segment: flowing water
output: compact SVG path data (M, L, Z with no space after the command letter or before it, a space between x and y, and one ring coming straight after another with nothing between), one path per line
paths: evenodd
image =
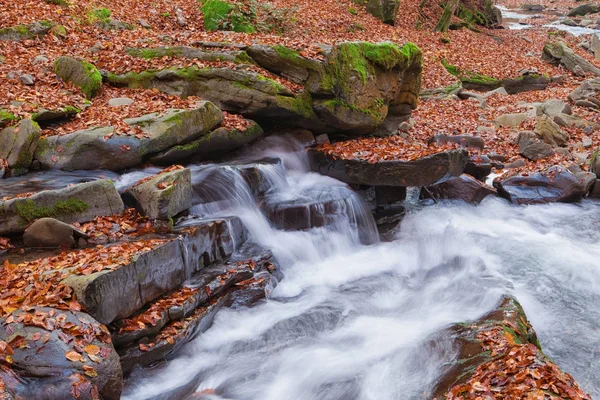
M198 390L213 389L218 395L204 396L211 399L285 400L414 399L427 398L440 373L456 355L450 339L439 333L450 324L480 317L495 307L502 294L513 294L521 302L539 336L545 353L566 371L573 374L585 391L600 397L600 239L600 204L585 202L581 204L514 207L498 199L488 199L476 207L452 202L410 210L393 242L377 243L371 216L359 199L350 193L329 224L305 231L285 231L274 228L257 208L235 165L222 168L221 178L215 179L214 166L192 167L195 186L209 176L221 194L207 203L205 190L199 192L193 212L202 215L239 215L249 230L251 239L274 251L285 277L267 300L250 309L222 309L210 329L185 346L169 362L149 370L137 370L129 380L124 399L165 399L175 388L192 383ZM305 196L348 190L337 181L307 172L305 159L297 152L265 150L250 157L279 156L285 166L263 165L271 187L268 196L306 201Z

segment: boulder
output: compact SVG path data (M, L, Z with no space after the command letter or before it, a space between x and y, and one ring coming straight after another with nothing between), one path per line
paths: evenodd
M186 168L171 167L162 171L148 179L144 179L127 190L123 195L126 200L131 199L140 213L151 219L169 219L192 207L192 198L191 171Z
M541 4L540 4L524 3L526 4L522 4L521 7L523 10L530 11L543 11L545 8L545 6Z
M465 148L472 148L480 150L483 150L485 146L483 139L479 136L461 135L452 135L438 134L429 139L428 145L435 144L441 145L449 143L455 143L460 145Z
M13 198L8 200L0 200L0 234L15 233L23 232L28 224L39 218L51 217L66 223L91 221L98 216L103 216L119 214L124 210L123 202L112 181L108 180L99 180L70 186L62 189L41 191L28 197Z
M504 166L500 163L492 161L488 156L484 155L472 155L468 160L466 165L464 169L464 173L476 178L481 181L485 181L487 177L491 174L493 168L498 168L500 169Z
M85 96L90 99L97 95L102 85L102 77L100 73L94 65L86 61L66 56L57 58L54 62L54 71L63 81L72 83L80 88Z
M507 78L502 80L502 84L504 88L508 94L515 94L528 91L541 90L545 90L550 82L550 78L542 75L536 74L527 74L517 78Z
M61 310L45 307L28 307L16 311L0 320L0 343L9 343L13 351L10 365L20 378L18 381L5 381L9 390L17 394L17 398L36 400L54 399L59 400L69 400L73 398L72 392L80 392L78 398L84 400L98 399L98 395L107 400L119 400L123 384L122 371L118 355L113 346L107 329L85 313Z
M71 225L52 218L42 218L37 220L26 229L23 236L24 246L31 247L75 247L76 242L74 238L79 237L87 238L86 234Z
M385 23L393 26L395 22L398 12L400 4L400 0L368 0L366 3L366 8L369 13ZM360 1L355 2L364 4L366 2Z
M220 127L196 140L186 144L174 146L149 158L153 164L163 165L171 164L177 161L191 158L196 161L201 161L214 159L248 144L265 134L260 126L255 122L250 120L246 120L250 125L243 130L232 128Z
M538 172L527 175L519 175L506 178L495 178L493 185L498 191L499 195L505 198L514 204L522 205L529 204L542 204L556 202L572 202L580 200L584 193L584 188L580 181L576 177L563 167L557 166L553 166L542 172Z
M560 126L547 116L543 115L537 118L537 123L535 129L535 133L546 143L554 147L565 146L568 142L569 138L567 134L560 129Z
M19 175L25 173L29 168L33 160L33 157L41 135L41 131L39 125L30 119L25 119L20 121L18 125L5 128L0 131L0 158L7 161L12 175Z
M421 190L421 198L432 198L436 200L442 199L459 200L469 203L479 204L487 195L497 195L497 190L481 182L470 175L462 174L460 176L432 186L426 187Z
M582 84L569 94L568 99L573 102L580 100L586 100L590 98L596 97L600 90L600 78L585 80Z
M591 397L581 390L571 375L560 370L560 368L550 361L542 351L539 340L522 307L514 297L503 296L496 308L476 321L469 321L454 325L432 340L450 337L458 354L455 360L444 371L432 393L432 398L436 400L447 398L462 398L464 393L473 394L473 398L481 393L494 393L488 398L508 398L517 393L524 398L535 398L540 392L540 387L545 387L546 382L555 382L544 391L545 396L560 398L575 398L585 400L591 400Z
M81 109L71 106L67 106L60 108L52 109L40 108L36 113L31 116L32 120L39 123L42 123L65 119L72 117L81 112Z
M237 63L245 63L252 64L253 61L244 50L206 50L197 47L179 46L171 46L167 47L157 47L151 48L147 47L139 48L127 48L126 53L133 57L148 59L155 58L170 57L194 59L205 61L225 61Z
M544 46L542 58L556 65L562 65L569 70L574 73L576 72L576 68L578 67L585 72L600 76L600 69L595 66L580 56L576 54L563 42L556 42L552 43L548 43Z
M53 23L49 21L43 20L41 21L37 21L31 24L11 26L0 29L0 41L17 41L34 39L34 38L46 35L53 27Z
M553 147L549 144L544 142L533 132L528 131L524 131L519 133L518 139L519 153L524 157L532 161L535 161L553 156L554 152Z
M317 149L309 149L308 153L313 171L332 177L349 184L359 184L363 185L404 187L413 186L429 186L446 180L452 177L459 176L463 171L468 160L468 153L464 150L454 150L442 152L411 161L397 160L385 160L372 163L357 159L344 159L327 154Z
M583 4L576 7L569 11L568 15L569 17L580 16L584 16L588 14L591 14L600 12L600 6L596 4Z
M591 191L594 184L597 179L597 177L595 173L581 171L574 174L575 176L579 181L582 185L584 189L584 195L586 195Z
M170 110L163 115L157 113L145 115L138 118L125 119L124 122L133 129L137 129L145 135L141 139L136 136L115 134L115 129L111 127L97 127L79 131L70 134L45 137L40 141L35 154L35 159L39 161L42 167L47 169L80 170L106 169L116 171L141 164L147 158L175 146L188 143L208 133L222 122L223 114L216 106L209 102L204 101L199 103L196 109L186 110Z
M180 234L158 243L140 244L140 249L127 263L115 265L113 269L107 269L89 274L74 272L62 282L72 288L78 300L85 308L88 313L101 323L108 324L118 319L126 318L154 299L178 287L200 270L207 264L226 258L245 242L246 234L245 229L238 218L213 220L193 221L188 225L188 229L176 231ZM94 254L88 255L90 266L97 259L102 259L106 253L111 251L110 247L97 250Z
M306 128L318 133L329 132L362 135L374 132L389 118L408 117L417 104L421 81L422 59L421 51L414 45L409 43L401 47L391 43L344 42L325 49L325 59L321 61L307 59L295 50L280 46L252 46L246 50L261 67L288 77L305 88L301 91L293 92L278 82L248 69L214 68L171 68L159 71L148 71L118 75L106 73L106 81L115 86L154 88L173 95L185 96L196 95L211 101L224 110L254 119L264 126L280 125Z
M504 114L494 119L494 122L497 126L502 127L516 128L523 122L528 119L528 113L513 113L511 114Z
M562 100L556 99L551 99L544 101L540 106L538 110L550 117L552 117L563 114L567 114L569 115L573 113L570 106Z

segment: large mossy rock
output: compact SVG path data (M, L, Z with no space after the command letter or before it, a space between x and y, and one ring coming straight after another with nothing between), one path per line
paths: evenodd
M543 59L551 63L558 65L562 65L573 73L577 67L581 68L584 72L600 76L600 69L595 66L580 56L574 53L572 49L567 46L564 42L556 42L552 43L547 43L543 49Z
M90 99L97 95L102 85L102 77L100 73L94 65L86 61L67 56L57 58L54 62L54 71L64 82L70 82L79 87L85 96Z
M578 6L569 11L568 15L569 17L580 16L584 16L588 14L596 13L600 12L600 5L596 4L582 4Z
M385 160L374 163L356 159L344 159L333 156L317 149L309 149L309 156L313 170L323 175L327 175L349 184L354 184L376 186L403 187L416 186L420 187L433 185L461 175L469 159L467 151L463 150L453 150L435 154L411 161L399 160Z
M0 234L15 233L23 232L28 224L39 218L51 217L67 223L91 221L98 216L112 215L121 213L124 208L123 202L112 181L108 180L96 180L67 187L63 189L43 191L30 196L0 201Z
M417 104L421 84L422 54L416 46L410 43L400 47L392 43L344 42L327 49L325 59L321 61L307 59L294 50L281 46L256 45L245 50L259 66L281 75L303 86L304 90L294 92L274 80L249 70L224 68L171 68L159 71L148 71L118 75L106 73L106 81L114 85L138 88L156 88L167 93L184 97L194 95L210 100L225 111L237 113L256 120L263 126L276 124L307 128L314 132L330 132L363 135L374 132L388 118L408 117Z
M41 131L38 124L29 119L19 121L21 122L17 125L12 127L8 127L0 131L0 158L7 161L12 175L19 175L26 172L29 168L33 160L34 154L38 144L41 135Z
M9 343L12 349L10 366L20 378L18 381L3 379L9 391L13 393L17 399L41 400L45 399L66 400L74 399L72 393L80 393L77 398L83 400L97 399L98 394L105 400L119 400L123 384L123 376L119 357L112 344L109 330L85 313L60 310L46 307L30 307L26 309L19 309L0 321L0 342Z
M454 325L443 333L453 338L458 354L456 359L446 370L438 382L433 392L432 399L495 398L512 398L517 392L519 398L563 398L591 400L591 397L583 392L572 377L550 361L542 351L536 334L519 302L514 297L504 296L496 308L476 321L465 322Z
M209 102L203 101L193 110L170 110L163 115L155 113L123 121L133 129L138 129L145 135L140 138L136 136L115 134L115 129L111 127L97 127L75 132L70 134L53 136L42 138L38 145L34 158L39 161L42 167L47 169L80 170L107 169L116 171L135 166L141 164L146 158L175 146L191 142L207 134L222 122L223 114L215 105Z
M169 168L153 176L149 179L145 179L128 189L126 193L128 198L131 197L138 211L151 219L159 219L166 220L192 207L192 198L191 171L186 168Z
M33 39L40 36L46 35L52 28L54 25L51 21L42 20L26 25L19 25L0 28L0 41L17 41Z
M499 195L505 198L514 204L522 205L531 204L542 204L556 202L572 202L580 200L585 193L585 188L580 180L563 167L557 166L553 166L544 171L535 173L528 175L522 175L512 176L504 179L500 178L496 178L493 183L494 187L498 190Z

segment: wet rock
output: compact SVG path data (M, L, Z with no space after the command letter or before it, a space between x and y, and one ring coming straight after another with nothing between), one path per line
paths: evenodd
M208 160L218 158L232 151L242 147L261 137L264 133L263 129L255 122L250 120L246 120L249 125L245 130L233 129L222 127L216 129L196 140L185 144L175 146L165 151L158 153L150 158L150 162L160 165L164 165L171 164L179 160L192 159L196 161Z
M62 282L71 287L76 294L78 301L83 304L88 313L101 323L108 324L118 319L126 318L154 299L178 287L205 265L229 256L245 241L245 231L238 219L190 222L191 230L180 232L180 236L174 237L170 240L136 256L127 264L118 266L113 270L105 270L87 275L72 274Z
M316 144L319 145L325 144L329 144L330 142L329 138L327 134L320 134L315 137Z
M421 198L432 198L435 200L445 199L454 200L460 200L469 203L479 204L487 195L497 195L497 190L468 175L464 174L458 177L450 179L442 183L424 188L421 192Z
M485 146L484 142L482 138L478 136L460 135L450 135L440 134L436 135L429 139L428 145L435 144L441 145L449 143L455 143L460 145L465 148L472 148L480 150L483 150Z
M102 85L102 78L96 67L92 64L84 60L76 59L72 57L63 56L58 58L54 61L54 71L64 82L70 82L79 87L87 98L90 99L97 95Z
M8 200L0 201L0 234L15 233L23 232L28 224L39 218L51 217L66 223L91 221L98 216L114 215L122 213L124 208L123 202L112 181L108 180L99 180L70 186L63 189L41 191L28 197L15 198Z
M568 142L569 137L566 133L562 131L558 125L551 119L544 115L539 117L535 128L535 133L545 142L549 144L554 147L565 146Z
M141 130L146 136L140 139L134 136L117 135L113 127L90 128L65 135L45 137L40 142L36 151L35 157L45 169L79 170L108 169L116 171L135 166L140 164L146 159L157 153L177 145L188 143L204 135L221 123L223 116L221 111L210 102L199 102L198 108L190 110L169 110L166 114L162 115L155 113L136 118L125 119L124 122L133 128Z
M463 171L468 160L468 153L464 150L454 150L435 154L412 161L391 160L372 163L356 159L350 160L335 158L315 149L309 149L308 153L310 158L313 171L335 178L349 184L357 184L379 186L399 186L403 187L414 186L428 186L441 182L455 176L459 176Z
M74 247L76 243L76 239L89 237L85 233L70 225L52 218L42 218L37 220L25 230L23 237L24 244L28 247Z
M186 210L192 206L192 198L191 171L185 167L180 169L165 170L155 175L149 179L144 179L126 191L123 195L126 200L131 200L140 213L152 219L169 219Z
M600 6L599 6L595 4L583 4L576 7L569 11L568 15L569 17L580 16L586 16L584 15L600 12Z
M540 140L534 132L524 131L519 133L518 139L519 149L519 153L526 158L530 160L535 161L553 156L554 151L551 145Z
M505 114L498 117L493 120L495 124L500 127L505 127L516 128L523 122L528 119L528 115L525 113L515 113L511 114Z
M530 204L541 204L557 202L572 202L580 200L584 193L584 187L575 176L563 167L553 166L544 171L525 176L523 175L513 176L506 178L497 178L494 182L494 186L498 191L499 195L505 198L515 204L521 205Z
M0 131L0 157L8 162L8 166L11 170L12 175L20 175L26 172L29 168L33 160L33 157L39 142L41 134L41 129L37 123L29 119L25 119L20 121L18 125L5 128Z
M539 387L548 381L557 382L549 391L553 397L569 397L589 400L591 398L582 391L570 375L563 372L545 356L535 332L521 306L515 298L504 295L495 309L478 320L454 325L433 340L450 337L458 354L457 358L444 372L433 391L433 399L451 398L460 393L477 392L479 388L485 388L496 398L508 398L513 393L517 392L524 396L534 397L539 391ZM529 376L524 381L519 377L524 375Z
M557 65L562 65L570 71L575 73L576 67L578 67L586 73L591 73L596 75L600 75L600 69L596 67L582 57L576 54L563 42L556 42L552 43L547 43L543 49L543 57L545 60Z
M0 321L0 340L12 343L13 350L11 366L21 379L17 381L5 381L10 391L18 394L17 398L36 400L43 400L47 399L64 400L72 399L72 387L77 386L81 394L78 398L84 400L92 400L99 395L108 400L119 400L123 385L122 371L118 355L110 341L110 336L107 329L85 313L60 310L44 307L35 307L26 309L20 309ZM80 376L84 381L77 384Z
M597 177L596 174L590 172L586 172L582 171L583 172L578 172L574 174L575 176L579 181L583 187L584 189L584 195L587 195L590 191L595 182Z
M482 155L474 155L469 158L464 170L464 173L472 176L481 181L485 181L487 177L491 174L493 167L502 168L502 164L497 162L492 161L488 156Z

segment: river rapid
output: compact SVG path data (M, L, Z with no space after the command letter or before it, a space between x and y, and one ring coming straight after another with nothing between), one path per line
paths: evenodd
M251 200L246 186L232 178L227 201L220 200L215 207L198 206L197 211L240 216L250 232L250 239L272 250L285 276L267 300L250 309L221 309L212 327L158 367L136 370L128 380L124 399L170 399L175 388L192 385L208 399L273 400L343 399L380 400L429 398L437 379L457 354L451 340L440 333L451 324L478 318L495 307L503 294L512 294L521 302L538 335L545 353L565 371L571 373L586 392L600 397L600 266L600 204L593 202L517 207L491 197L476 206L450 202L427 206L413 204L391 242L377 242L371 214L354 193L329 225L304 231L285 231L274 228ZM285 173L272 173L274 196L294 198L312 196L348 189L338 181L309 172L302 151L274 150L275 145L250 156L276 156L284 160ZM193 175L196 180L203 176L201 167ZM125 175L120 182L134 177Z

